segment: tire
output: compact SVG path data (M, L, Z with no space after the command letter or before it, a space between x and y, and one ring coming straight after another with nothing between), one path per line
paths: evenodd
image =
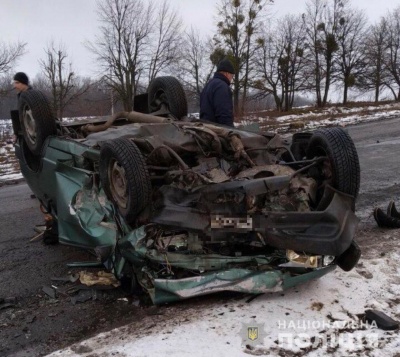
M185 93L181 84L175 77L169 76L157 77L150 83L148 93L148 105L150 113L160 110L164 104L167 107L169 111L176 119L180 120L187 115L187 102Z
M37 90L28 90L21 93L19 97L19 115L22 132L26 143L30 151L35 155L40 155L42 148L42 146L47 137L56 134L56 122L49 102L43 93Z
M120 138L112 141L105 142L101 148L99 169L102 186L107 196L117 207L119 211L128 223L133 224L137 216L150 202L151 190L150 179L144 158L135 143L125 138Z
M360 182L360 167L358 155L354 143L349 134L342 129L336 127L316 130L313 134L306 151L308 160L315 157L326 156L329 161L324 163L323 172L322 177L333 187L338 190L357 198L359 192Z

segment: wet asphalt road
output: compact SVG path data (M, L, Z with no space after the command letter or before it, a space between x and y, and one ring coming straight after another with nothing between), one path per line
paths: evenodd
M40 241L29 242L31 238L37 234L33 229L35 225L44 223L43 216L40 211L38 201L30 197L31 192L27 184L19 184L0 187L0 258L0 356L34 357L43 355L90 335L127 323L135 315L140 316L132 305L116 303L117 299L125 293L119 289L99 295L96 301L91 300L81 304L73 305L68 296L60 296L56 299L50 299L42 290L43 286L51 286L51 277L65 277L69 271L65 263L76 261L94 260L91 256L74 248L58 245L45 245Z
M45 246L41 241L29 242L35 234L33 227L44 222L37 200L30 198L31 192L27 185L23 184L0 186L0 356L40 356L95 334L132 321L139 321L152 310L121 302L118 298L127 295L121 290L106 293L97 300L73 305L68 296L60 296L56 299L51 299L42 292L42 287L51 285L51 278L64 276L68 273L67 262L93 259L85 253L73 248L59 245ZM400 207L400 179L399 175L400 141L400 118L353 126L346 128L354 140L358 151L361 165L361 185L360 194L357 204L357 213L361 218L361 225L374 225L370 212L375 205L386 206L389 199L394 198ZM200 305L204 309L214 298L202 298ZM185 307L200 303L198 299L180 304Z
M360 193L356 207L357 213L365 222L369 216L368 223L375 222L370 217L373 206L382 206L386 209L389 199L395 199L400 206L400 118L395 119L383 120L366 124L361 124L346 128L354 141L359 155L361 170L361 180Z

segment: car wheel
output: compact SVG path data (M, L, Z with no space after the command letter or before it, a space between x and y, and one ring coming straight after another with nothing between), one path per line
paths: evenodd
M161 109L164 105L174 117L179 120L183 117L187 115L187 102L185 93L181 84L175 77L169 76L158 77L151 81L148 92L148 104L150 113L155 112Z
M49 102L43 93L37 90L28 90L21 93L19 99L19 114L21 127L25 141L29 149L34 155L38 155L41 153L42 145L48 136L56 134L56 126L55 119L52 112L51 107Z
M307 158L310 159L317 157L325 156L327 159L323 161L319 169L319 178L338 190L357 198L360 185L360 168L358 155L353 141L348 133L341 128L335 127L316 130L313 134L307 148Z
M138 215L150 202L151 186L148 172L144 158L135 143L128 139L123 138L118 139L106 142L102 145L100 153L100 164L99 169L102 186L107 196L113 203L117 205L119 211L128 223L133 223Z

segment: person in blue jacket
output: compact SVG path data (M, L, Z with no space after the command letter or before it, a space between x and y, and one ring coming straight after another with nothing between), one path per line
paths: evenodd
M217 70L211 80L207 83L202 92L200 98L200 119L226 125L233 127L233 107L232 92L230 86L232 80L235 72L232 63L228 58L225 58L219 62L217 66Z

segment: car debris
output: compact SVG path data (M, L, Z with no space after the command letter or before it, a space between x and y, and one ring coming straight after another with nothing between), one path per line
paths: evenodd
M61 282L65 283L69 282L74 283L78 280L79 280L79 276L80 277L78 273L74 274L69 274L65 277L52 277L51 280L55 282Z
M50 287L48 286L43 286L42 289L43 292L52 299L56 299L57 297L56 288L55 290L53 286Z
M43 233L46 229L46 225L44 224L38 224L40 225L35 225L34 230L37 233Z
M24 91L19 98L19 118L13 115L13 126L16 137L15 150L24 177L52 222L48 230L61 243L90 250L98 259L93 262L78 263L74 266L104 266L119 280L129 281L131 292L143 290L154 304L158 304L221 291L235 291L254 294L281 291L306 281L320 277L339 267L348 272L358 263L361 252L354 239L358 221L354 209L360 183L360 170L357 152L349 133L337 127L295 134L289 139L275 133L247 131L187 118L187 99L181 85L174 77L158 77L150 84L148 93L135 97L135 111L118 113L110 118L94 118L68 123L55 119L48 101L39 90Z
M88 286L83 284L75 283L75 284L64 287L59 287L57 291L58 293L63 295L66 296L71 296L78 293L79 291L84 290L114 290L115 288L114 286L108 285L96 285Z
M97 292L98 291L94 290L90 289L92 290L79 290L76 296L71 297L71 301L73 305L76 305L78 303L83 303L90 300L96 300L98 299Z
M108 290L113 290L119 287L120 283L113 274L103 271L94 272L83 271L73 274L69 274L65 277L50 278L53 282L58 284L60 286L52 285L49 287L47 286L42 289L50 298L55 299L61 296L69 298L73 304L85 302L89 300L99 300L105 298L103 291Z
M80 267L91 268L98 268L103 267L103 264L99 261L80 261L78 262L70 262L66 264L69 268L76 268Z
M38 234L31 238L29 242L34 242L42 239L44 244L49 245L58 243L57 227L54 224L53 217L50 215L45 211L44 210L42 206L41 205L41 210L44 215L45 224L41 224L37 225L34 227L34 231Z
M37 234L30 239L29 242L35 242L43 238L43 236L44 232L41 232Z
M377 310L366 310L365 313L365 317L366 321L372 322L376 322L377 327L383 330L395 330L399 328L399 322L394 320L386 314L384 312Z
M93 272L91 272L83 271L79 273L79 279L81 283L88 286L99 285L110 285L114 287L119 287L120 283L112 273L110 273L103 271L99 271L95 273Z

